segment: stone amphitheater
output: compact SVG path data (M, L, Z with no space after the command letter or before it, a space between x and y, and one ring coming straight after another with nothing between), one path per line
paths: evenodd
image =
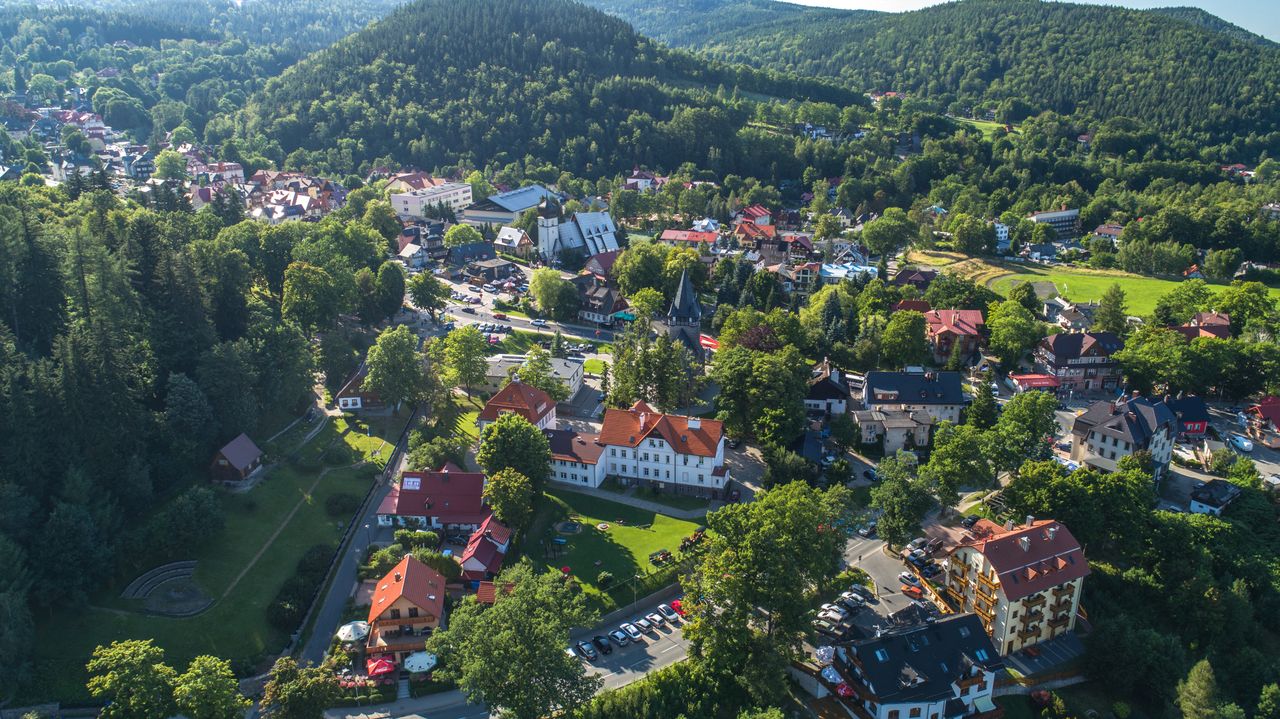
M124 589L120 597L140 602L144 611L150 614L173 617L189 617L203 612L213 603L213 599L201 589L193 577L197 562L192 560L169 563L152 569L139 576Z

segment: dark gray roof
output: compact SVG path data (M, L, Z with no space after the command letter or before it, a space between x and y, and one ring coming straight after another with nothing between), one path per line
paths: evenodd
M1225 507L1237 498L1242 492L1241 488L1230 482L1220 479L1213 479L1200 485L1191 492L1191 499L1202 504L1219 509Z
M1208 407L1203 399L1195 394L1166 400L1165 404L1172 410L1181 422L1210 422Z
M1042 344L1054 355L1055 363L1060 365L1071 360L1080 358L1087 350L1096 349L1098 356L1107 357L1124 348L1124 341L1112 332L1073 332L1052 334L1042 339Z
M970 674L975 666L994 673L1003 667L1003 663L976 614L963 614L927 624L885 632L881 636L852 642L849 647L862 664L862 679L882 703L929 702L952 697L952 683Z
M864 390L864 403L868 406L883 404L907 404L930 405L963 404L965 400L959 372L901 372L873 371L866 375Z
M1072 433L1082 438L1087 437L1091 430L1101 434L1127 441L1140 448L1145 447L1162 426L1167 427L1172 434L1175 430L1176 418L1172 410L1162 401L1154 401L1145 397L1135 397L1127 400L1095 402L1083 413L1076 418Z
M242 471L251 467L254 461L261 457L262 452L246 434L242 433L220 450L220 454L237 470Z
M700 304L686 270L682 274L680 284L668 314L669 321L692 324L701 322L702 310Z

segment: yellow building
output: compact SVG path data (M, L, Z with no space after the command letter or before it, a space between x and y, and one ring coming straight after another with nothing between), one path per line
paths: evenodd
M1090 571L1081 547L1066 527L1055 521L1029 518L1023 526L999 525L984 519L978 522L944 562L945 597L962 611L972 611L978 615L997 650L1004 655L1061 635L1075 628L1084 578Z
M370 629L366 649L370 656L385 655L394 661L401 661L411 653L424 649L427 636L440 625L444 610L445 580L441 574L410 555L406 555L394 568L377 583L372 599L368 617Z

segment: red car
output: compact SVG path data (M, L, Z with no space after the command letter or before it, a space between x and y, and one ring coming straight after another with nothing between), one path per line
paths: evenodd
M491 315L497 320L508 320L508 315L504 313L496 312Z
M681 600L673 600L670 604L670 608L678 615L683 618L685 616L685 612L683 608Z
M901 593L914 599L919 599L924 595L919 587L903 584L900 588Z

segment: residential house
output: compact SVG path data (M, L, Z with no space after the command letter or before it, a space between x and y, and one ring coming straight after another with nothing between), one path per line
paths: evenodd
M748 248L757 248L763 243L777 239L777 227L771 224L761 225L752 222L740 221L734 227L732 235L740 246Z
M457 267L463 267L478 262L496 259L494 244L482 241L447 248L447 261L450 266Z
M1074 303L1060 296L1055 296L1044 301L1042 311L1046 320L1054 323L1067 332L1075 332L1086 331L1092 326L1093 316L1099 306L1096 302Z
M488 283L498 282L509 278L523 276L517 266L509 260L498 258L471 261L466 267L468 276L481 279Z
M509 547L512 531L490 514L484 521L470 536L463 552L457 557L462 569L462 578L467 581L475 582L491 579L500 572L507 551Z
M660 491L716 498L726 489L731 479L729 470L724 462L725 440L722 421L662 414L642 402L637 402L629 409L606 408L599 440L606 451L608 465L604 473L618 478L624 484L635 484L652 487Z
M620 291L608 283L599 282L593 275L587 275L584 280L575 282L579 289L580 306L578 316L585 321L603 325L612 325L617 318L618 313L624 311L628 306Z
M593 276L598 282L607 283L612 282L612 269L621 250L613 250L592 255L585 264L583 271Z
M211 466L211 473L214 480L225 482L240 482L246 480L261 467L263 452L246 434L241 433L216 453Z
M1099 238L1110 242L1112 246L1118 248L1124 228L1123 226L1115 224L1102 224L1095 228L1092 234L1094 238Z
M978 310L941 309L928 311L924 315L927 324L926 335L935 363L943 364L947 362L957 345L966 361L974 356L978 351L982 341L985 324L983 313Z
M524 365L528 360L528 356L521 354L499 354L486 358L487 365L485 383L482 388L486 392L496 393L504 387L514 371ZM583 381L585 361L580 358L570 358L548 357L554 376L566 385L569 392L568 396L572 398L580 390Z
M376 513L379 526L409 526L437 530L473 530L481 525L490 513L483 501L483 491L486 480L482 473L465 472L452 463L447 463L436 471L402 473L400 481L381 502Z
M443 208L456 214L460 213L473 204L472 187L466 183L444 183L428 187L390 194L389 199L394 210L401 219L421 219L431 216L438 216L438 209Z
M1188 509L1191 513L1206 514L1220 516L1224 510L1242 494L1242 488L1228 481L1216 478L1200 484L1191 491Z
M528 233L521 229L509 226L503 226L498 232L494 241L495 251L501 252L527 259L534 253L534 244Z
M444 614L445 580L440 573L410 555L406 555L401 561L376 583L368 613L369 634L366 641L366 653L370 658L383 656L401 663L410 653L424 650L427 636L440 626Z
M1227 339L1231 337L1231 324L1230 317L1227 313L1215 312L1197 312L1190 321L1183 325L1171 328L1180 333L1190 341L1200 337Z
M1032 261L1041 262L1052 262L1056 260L1056 256L1058 252L1058 246L1052 243L1033 243L1026 246L1021 250L1020 255Z
M1207 405L1201 397L1194 395L1184 395L1180 394L1174 398L1165 397L1164 402L1174 414L1177 419L1176 436L1194 439L1198 439L1205 436L1209 427L1210 417Z
M913 371L896 372L888 371L875 371L867 373L863 390L863 406L869 410L916 412L924 412L937 421L948 421L959 423L963 409L967 404L961 383L961 373L944 371L937 372Z
M1065 525L1053 520L1037 520L1027 516L1025 524L1016 527L1010 522L1002 526L985 519L979 520L943 563L945 598L961 611L971 611L977 614L997 650L1004 655L1063 635L1075 629L1084 579L1091 571L1081 547Z
M551 470L550 479L553 481L594 488L598 488L605 477L605 464L600 460L605 449L600 440L600 434L582 433L572 430L546 429L544 433L548 440L551 454Z
M720 222L713 218L708 217L694 221L691 226L694 231L699 232L710 232L719 233L720 229Z
M397 256L400 261L409 269L420 269L425 267L430 258L425 248L417 244L410 243L404 246L399 252Z
M656 190L660 188L666 183L668 178L659 176L652 172L635 167L630 175L624 182L623 189L644 192L642 191Z
M477 226L487 225L509 225L514 223L524 211L537 207L544 199L555 196L551 191L540 185L531 185L514 190L494 194L467 207L459 217L465 223Z
M1121 369L1113 358L1114 354L1123 348L1124 342L1111 332L1074 332L1049 335L1038 343L1034 353L1036 372L1052 375L1058 379L1062 390L1074 392L1113 391L1119 386L1122 379Z
M1121 459L1139 451L1150 452L1155 476L1159 480L1167 469L1172 457L1172 446L1178 423L1175 413L1163 402L1140 396L1135 392L1133 396L1112 401L1097 401L1075 418L1072 430L1071 460L1105 471L1114 471Z
M938 271L931 269L921 269L906 267L899 270L891 280L891 284L898 286L913 286L923 294L938 275Z
M860 443L864 445L880 445L884 455L891 455L900 450L909 450L929 446L934 419L928 412L920 410L868 409L853 412L852 417L859 429Z
M922 313L927 313L932 309L928 301L921 299L905 299L899 301L892 306L891 312L908 311L913 311Z
M831 264L825 263L820 266L819 280L822 285L837 284L847 279L855 279L859 278L870 279L876 279L878 272L877 268L872 266L849 263L841 264Z
M693 248L701 253L707 251L716 244L719 238L718 232L703 232L691 230L683 230L669 229L662 232L658 239L660 243L668 246Z
M1198 264L1193 264L1181 273L1186 280L1194 279L1206 279L1203 271L1199 268Z
M342 410L355 412L387 409L378 393L363 387L368 371L367 363L362 362L353 375L336 394L334 398L338 408Z
M755 204L742 209L736 216L741 222L746 222L760 226L767 226L773 224L772 213L768 209L761 205Z
M414 170L390 174L384 190L389 193L406 193L418 190L428 189L446 184L447 180L433 177L430 173Z
M537 253L546 261L553 264L563 259L567 253L575 253L587 258L600 253L620 250L618 230L608 211L574 213L568 217L564 217L562 207L554 196L548 196L542 200L538 206L537 233Z
M991 223L995 232L996 238L996 243L995 247L997 254L1008 254L1012 247L1012 243L1011 239L1009 226L997 221Z
M819 674L847 716L857 719L999 719L1004 712L993 700L996 678L1003 669L1003 661L984 630L979 618L971 614L961 614L930 623L922 623L876 632L875 636L835 645L833 663Z
M1080 210L1063 207L1059 210L1032 213L1027 219L1034 223L1041 224L1047 224L1054 229L1060 240L1073 239L1080 236Z
M501 415L511 413L517 414L539 429L556 428L556 403L546 392L520 381L518 377L512 377L510 382L490 398L476 420L476 424L481 430L489 424L496 422Z
M851 395L849 385L843 374L827 357L821 362L817 363L812 370L804 403L807 411L811 413L823 413L829 416L843 414L849 411Z
M1245 416L1248 432L1255 440L1271 448L1280 448L1280 397L1274 396L1265 396L1257 403L1247 408L1245 412Z

